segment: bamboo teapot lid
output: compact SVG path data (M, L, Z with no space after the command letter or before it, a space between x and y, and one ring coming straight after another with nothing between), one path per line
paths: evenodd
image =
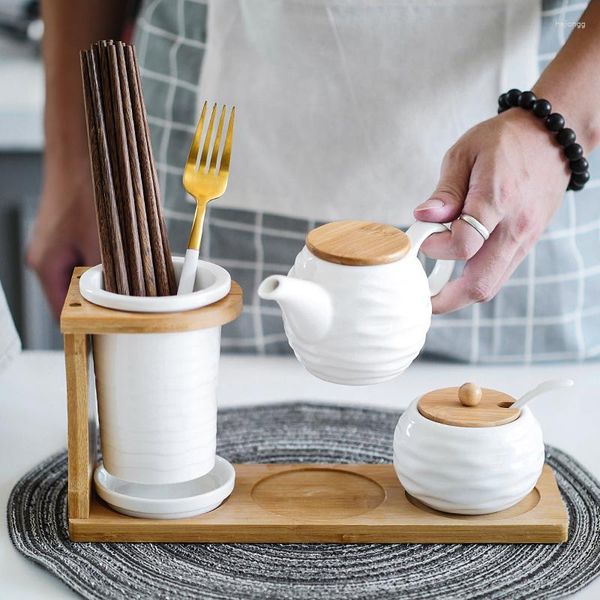
M444 424L463 427L489 427L503 425L511 422L518 418L521 410L510 407L516 400L509 395L493 389L481 388L473 383L465 383L460 388L454 387L439 389L426 394L419 399L418 409L422 416L431 420Z
M325 224L309 232L306 238L306 245L313 254L326 261L351 266L365 266L392 263L404 257L408 252L411 246L409 237L405 233L393 226L367 221L344 220Z

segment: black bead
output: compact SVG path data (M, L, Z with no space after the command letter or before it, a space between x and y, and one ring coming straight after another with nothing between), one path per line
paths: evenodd
M572 143L564 148L564 152L567 158L571 161L575 161L583 156L583 149L581 145L577 143Z
M507 98L509 106L514 107L518 106L519 104L519 100L521 93L521 91L517 89L512 89L507 92Z
M556 140L557 140L559 144L566 147L575 142L576 138L576 134L572 129L568 128L564 128L557 132Z
M504 109L509 108L508 97L508 93L504 93L499 96L498 100L498 104L499 108L503 108Z
M534 102L532 109L534 114L538 117L545 117L549 115L552 111L552 107L549 101L543 99L539 99Z
M568 186L567 189L568 190L575 191L579 191L583 189L585 185L586 184L580 184L570 181Z
M576 183L582 185L586 184L589 180L590 179L590 175L589 171L585 171L582 173L572 173L570 180L571 182Z
M497 113L500 114L506 111L507 110L509 109L507 108L501 107L499 106L497 110Z
M589 164L587 160L583 157L578 159L570 162L570 167L572 172L578 174L586 172L589 168Z
M550 131L557 132L563 128L565 124L564 118L561 114L557 113L551 113L545 120L545 125Z
M519 100L519 106L525 109L531 109L533 105L536 100L536 97L534 93L530 91L525 91L521 93Z

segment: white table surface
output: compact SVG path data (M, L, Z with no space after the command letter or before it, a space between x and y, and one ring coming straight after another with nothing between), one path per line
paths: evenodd
M219 395L220 406L238 406L279 401L318 400L365 406L403 408L416 396L433 388L457 385L469 380L518 396L545 378L572 377L576 382L576 388L536 399L532 408L543 427L546 441L570 453L600 479L600 442L598 438L598 424L600 420L599 363L526 367L504 366L472 366L417 362L401 377L390 383L368 388L348 388L322 382L307 374L297 362L290 358L273 358L226 356L222 358ZM66 446L65 381L62 354L57 352L24 352L0 377L0 503L4 511L12 487L26 471L51 454ZM47 600L76 597L65 585L17 553L9 542L5 517L0 527L0 597L13 600L43 598ZM600 577L575 596L578 600L597 600L600 596Z

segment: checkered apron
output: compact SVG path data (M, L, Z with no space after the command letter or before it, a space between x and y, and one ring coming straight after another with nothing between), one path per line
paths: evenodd
M592 178L581 193L567 192L561 206L539 241L496 297L488 303L473 305L451 314L434 317L424 350L429 356L475 363L511 362L520 363L566 360L584 360L600 356L600 150L589 156ZM205 51L207 2L200 0L146 0L142 7L135 34L152 137L173 250L178 254L184 251L194 210L181 186L181 171L195 126L199 106L198 87L202 58ZM243 287L245 294L243 315L224 328L222 344L225 351L273 354L289 352L279 310L275 304L261 301L256 294L257 285L268 275L287 272L303 243L304 235L319 222L264 213L221 208L209 207L202 248L203 258L224 266ZM543 0L539 64L542 70L564 43L587 3L573 0Z

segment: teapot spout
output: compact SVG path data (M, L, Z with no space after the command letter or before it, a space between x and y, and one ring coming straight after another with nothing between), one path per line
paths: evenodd
M289 276L273 275L265 279L258 288L258 295L263 299L276 301L280 306L287 324L298 338L307 342L316 342L323 338L330 328L333 314L331 298L328 292L319 284Z

